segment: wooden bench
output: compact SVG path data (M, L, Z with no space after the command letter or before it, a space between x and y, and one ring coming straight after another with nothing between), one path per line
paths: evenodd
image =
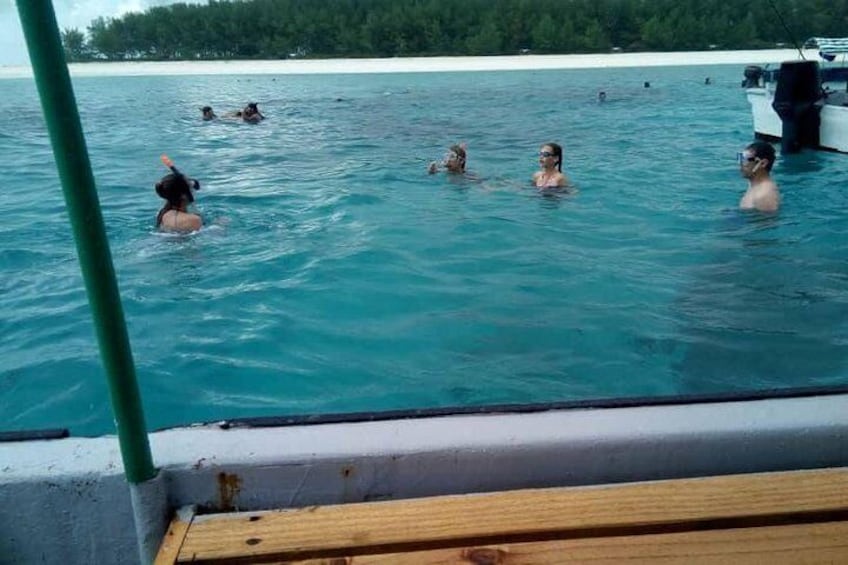
M620 563L707 564L848 563L848 468L752 474L582 487L539 489L313 507L288 510L183 516L172 521L155 563L276 563L322 565L421 564L453 564Z

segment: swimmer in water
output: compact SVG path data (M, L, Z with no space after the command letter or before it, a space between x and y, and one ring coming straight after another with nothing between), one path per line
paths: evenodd
M773 213L778 211L781 201L780 193L777 185L770 175L775 159L776 154L772 145L764 141L755 141L746 147L744 151L737 154L737 159L739 164L741 176L748 180L748 188L740 201L739 208L745 210L755 210Z
M428 174L434 174L438 172L442 169L449 173L456 174L464 174L466 169L467 153L466 146L463 142L462 144L455 144L450 146L449 150L445 155L441 163L434 161L429 164L428 169Z
M212 108L212 107L207 105L201 108L202 116L203 121L209 121L214 119L217 117Z
M541 170L533 174L532 181L535 187L540 190L562 188L568 185L568 180L562 172L562 150L561 146L555 143L547 143L540 148L539 157L539 162Z
M156 227L161 230L167 232L185 233L199 230L202 226L202 220L199 215L188 211L188 205L194 202L193 192L200 189L200 184L196 179L192 179L184 175L177 170L165 155L162 160L171 168L172 172L158 181L155 186L156 193L167 202L159 211L156 218Z
M259 110L256 102L250 102L241 112L241 117L245 122L252 123L258 123L266 118Z
M228 118L237 118L249 123L258 123L266 118L259 110L256 102L249 102L243 109L230 112L224 116Z

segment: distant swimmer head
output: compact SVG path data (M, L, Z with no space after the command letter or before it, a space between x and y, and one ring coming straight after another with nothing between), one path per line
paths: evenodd
M600 102L604 102L606 99L607 95L605 91L599 91L598 95L598 99Z
M553 143L546 143L540 148L539 157L540 166L541 165L546 168L556 166L557 170L561 173L562 159L562 148L559 144Z
M204 106L201 108L202 114L202 116L204 120L211 120L215 118L216 116L212 108L213 107L206 105L208 106Z
M196 179L192 179L180 174L174 173L170 173L158 181L155 186L156 193L173 207L178 208L188 203L194 202L194 198L193 191L200 190L200 184Z
M446 154L443 161L445 168L452 172L464 172L467 158L467 152L464 144L455 144L450 146L449 150Z
M246 106L243 111L243 114L249 115L256 114L259 112L258 108L258 104L254 102L249 102Z

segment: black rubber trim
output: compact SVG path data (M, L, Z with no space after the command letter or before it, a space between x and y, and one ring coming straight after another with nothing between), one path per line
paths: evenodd
M462 415L535 413L555 410L586 409L607 409L646 406L657 406L735 402L848 394L848 385L839 386L779 389L734 392L715 394L596 399L526 404L509 404L412 409L328 414L294 415L239 418L205 423L218 425L221 429L314 425L337 423L371 422L398 419L414 419Z
M66 438L70 435L68 429L44 429L42 430L0 431L0 442L14 442L38 440L49 440Z
M505 404L470 406L455 406L432 408L321 414L308 414L237 418L220 421L203 422L198 425L216 425L222 429L237 428L255 428L369 422L403 419L416 419L462 415L508 414L536 413L555 410L602 409L735 402L848 394L848 384L839 386L794 388L729 392L714 394L634 397L595 399L524 404ZM60 439L70 437L69 429L56 428L39 430L0 431L0 442L13 442ZM191 426L187 424L160 428L154 431L160 431Z

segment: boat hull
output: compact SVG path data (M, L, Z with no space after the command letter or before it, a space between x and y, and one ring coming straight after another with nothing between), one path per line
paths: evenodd
M753 398L730 401L684 403L683 399L642 406L615 401L610 408L584 401L580 407L509 413L467 414L284 426L210 425L168 430L150 434L151 446L170 509L197 505L211 512L248 511L532 488L607 484L690 477L848 466L848 393L835 390L826 394L793 398ZM139 561L128 486L124 475L116 436L0 443L0 563L91 564L138 565ZM160 513L162 530L167 526L168 512Z
M782 121L772 107L774 94L770 88L748 88L746 92L748 100L751 106L755 136L762 138L780 140L782 135ZM846 153L848 153L848 106L824 104L819 115L821 119L819 148Z

